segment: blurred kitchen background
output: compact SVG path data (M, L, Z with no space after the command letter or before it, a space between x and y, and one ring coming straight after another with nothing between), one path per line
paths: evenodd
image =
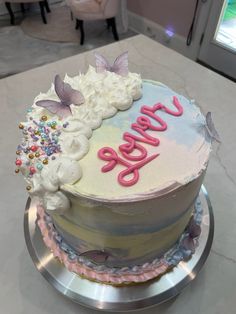
M235 81L236 77L236 0L104 0L45 0L41 1L33 0L10 0L6 2L0 0L0 78L1 78L89 50L141 33L201 64Z

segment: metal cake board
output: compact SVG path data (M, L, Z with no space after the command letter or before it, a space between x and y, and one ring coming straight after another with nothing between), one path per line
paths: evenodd
M182 261L171 271L165 274L158 279L135 285L120 287L116 287L109 285L90 281L79 276L67 270L64 265L54 258L52 253L44 244L39 227L35 224L36 216L36 205L28 198L24 216L24 231L26 243L29 253L37 269L51 285L55 288L62 294L72 300L84 306L105 311L118 311L122 312L141 309L162 303L174 297L180 293L182 289L194 279L203 266L209 254L213 240L214 230L214 220L212 208L207 191L203 185L200 192L200 198L203 209L203 213L201 227L202 231L199 240L199 244L194 254L189 261ZM155 309L158 314L158 307Z

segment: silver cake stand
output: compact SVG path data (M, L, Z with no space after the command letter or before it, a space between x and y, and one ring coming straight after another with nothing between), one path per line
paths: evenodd
M77 275L67 270L59 261L55 259L50 251L44 244L39 228L35 225L36 215L36 204L34 204L28 199L26 206L24 218L24 230L27 247L31 257L35 265L38 270L52 286L65 296L78 303L84 306L105 311L127 311L145 308L162 303L172 298L180 293L182 289L194 279L204 264L209 254L213 240L214 228L214 219L211 204L206 190L203 185L200 192L200 197L203 209L203 214L201 227L202 231L199 240L199 244L195 253L189 261L185 262L181 262L171 271L162 276L160 279L137 285L122 287L116 287L104 284L94 282L81 278Z

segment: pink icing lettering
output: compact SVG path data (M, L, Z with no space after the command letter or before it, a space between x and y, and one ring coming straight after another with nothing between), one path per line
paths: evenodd
M177 112L175 112L172 110L171 110L164 106L164 108L165 112L172 115L178 117L176 116L181 116L183 113L183 108L180 103L177 97L175 95L173 98L173 103L177 110Z
M156 111L162 109L163 107L164 106L160 104L156 104L152 107L146 106L142 106L141 111L143 113L149 116L158 122L160 124L159 128L158 126L154 127L154 125L153 128L155 128L156 131L165 131L167 128L167 124L159 117L155 114Z
M160 155L158 154L154 154L148 157L146 148L136 142L142 142L153 146L157 146L160 144L160 140L148 134L146 131L150 130L157 131L165 131L167 128L167 123L155 113L156 111L161 110L168 114L172 115L176 117L183 115L183 108L175 95L173 98L173 104L177 110L177 111L172 110L160 103L155 104L151 107L145 105L141 107L140 112L150 117L158 122L159 126L154 126L151 122L149 118L145 116L141 116L136 119L136 123L131 123L131 128L143 137L140 137L128 132L124 132L123 138L127 143L120 145L119 150L124 159L120 158L113 148L107 147L101 148L98 152L98 157L103 160L108 162L101 170L103 172L112 171L117 164L123 165L127 168L120 172L118 176L118 182L125 187L133 185L138 182L139 176L138 168L139 169ZM132 161L137 163L131 163L127 161ZM136 151L136 155L132 153ZM138 150L139 154L137 154Z
M127 137L126 140L128 142L127 144L123 144L119 146L119 149L123 157L129 160L136 161L142 160L143 159L147 156L147 152L145 148L141 145L137 143L136 143L134 139L130 137ZM140 155L129 155L135 150L136 150L140 151Z
M132 164L119 157L117 153L112 148L108 147L104 147L98 151L98 157L102 159L109 162L104 166L102 168L102 172L105 172L110 171L118 164L120 164L126 167L126 169L120 172L118 176L118 180L121 185L125 186L129 186L133 185L137 182L139 178L139 174L138 169L139 169L152 160L158 156L160 154L154 154L147 158L145 158L141 161L136 163L137 164ZM130 176L131 174L133 175L130 179L126 179L126 176Z
M125 132L123 136L123 138L125 141L129 141L129 139L133 139L135 141L141 142L154 146L158 146L159 144L159 139L153 137L149 135L144 131L141 129L137 127L132 128L143 136L144 137L140 137L128 132ZM121 144L119 148L123 146Z
M149 118L144 116L141 116L136 119L138 120L136 120L138 125L144 130L150 129L151 130L157 131L159 130L157 126L156 128L155 126L151 124L151 122ZM132 126L136 126L135 122L133 125L132 123Z

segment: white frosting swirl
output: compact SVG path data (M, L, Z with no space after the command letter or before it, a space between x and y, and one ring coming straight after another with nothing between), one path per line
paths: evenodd
M66 133L66 134L69 133L73 134L75 136L79 135L83 135L89 138L92 136L92 129L84 123L79 119L76 119L71 117L67 119L67 123L68 121L69 123L67 127L62 129L62 131Z
M60 142L62 151L62 154L69 157L73 160L79 160L86 155L89 150L89 142L85 135L78 135L78 136L73 134L73 135L68 134L60 138Z
M50 213L55 211L55 209L58 214L61 214L70 208L70 204L69 200L66 196L65 194L60 191L58 191L53 193L47 192L44 194L43 203L44 208L47 208L47 212Z
M80 166L78 162L67 157L59 157L58 159L51 163L50 167L46 167L39 173L34 174L34 175L30 181L32 187L30 192L33 196L37 196L41 199L43 204L45 208L51 212L54 210L61 213L65 210L69 208L69 201L62 191L58 191L61 185L68 183L73 183L77 181L82 175L82 171Z
M27 167L22 165L21 169L22 173L27 177L26 179L31 186L30 194L40 197L45 208L50 212L54 211L60 213L69 208L69 201L66 196L59 190L61 185L68 183L72 184L81 178L82 174L82 170L78 161L86 155L89 149L89 139L92 135L92 131L100 126L103 119L108 118L116 114L117 110L126 110L132 105L133 101L141 97L141 89L142 83L140 75L134 73L130 73L125 77L116 74L112 72L97 73L94 67L90 66L86 74L81 74L73 78L66 75L64 81L72 86L72 88L81 92L84 97L84 102L81 106L71 105L72 115L62 120L67 125L61 129L61 133L58 139L61 150L56 159L52 161L39 172L36 173L30 178L26 176L27 172ZM54 115L44 108L37 106L36 102L40 100L53 100L60 101L52 83L51 87L47 93L40 93L35 99L31 111L28 115L27 127L34 124L32 121L40 121L41 117L45 115L54 120L59 121L58 116ZM33 141L28 145L34 145Z

